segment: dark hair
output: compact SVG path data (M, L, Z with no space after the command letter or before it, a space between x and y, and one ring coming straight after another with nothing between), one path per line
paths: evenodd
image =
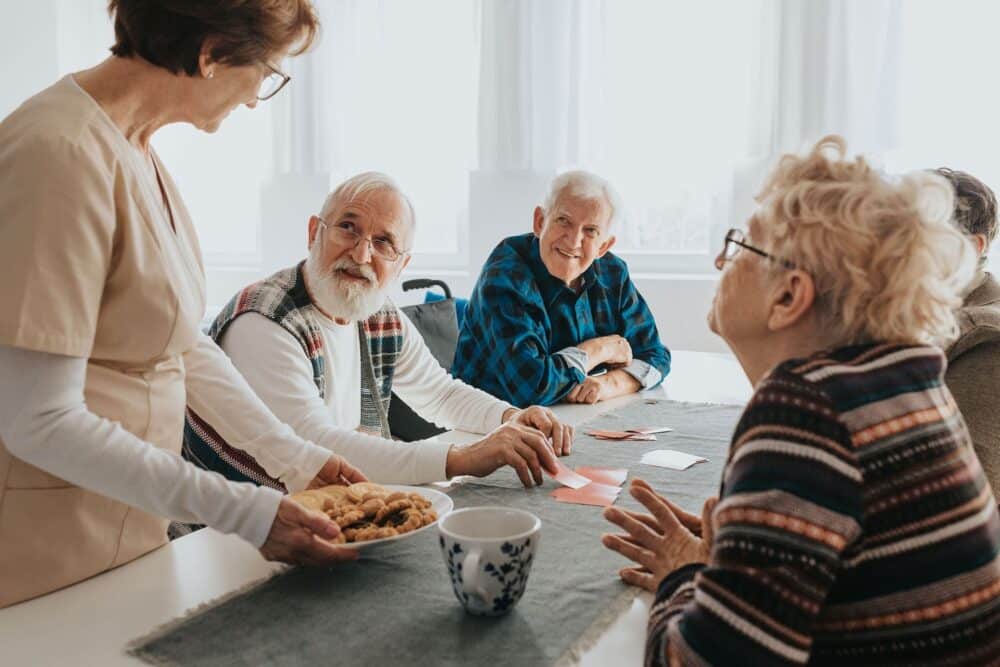
M955 206L953 216L954 222L967 234L981 234L986 238L988 246L995 239L998 230L997 211L997 200L993 191L981 181L967 173L943 167L936 170L936 173L946 178L953 186L955 193Z
M136 55L175 74L182 71L189 75L197 73L199 55L205 40L210 37L216 40L210 55L216 62L237 66L247 65L263 61L273 54L295 46L290 55L298 55L310 47L319 29L319 20L310 0L109 0L108 11L114 20L115 42L110 51L116 56L129 57Z

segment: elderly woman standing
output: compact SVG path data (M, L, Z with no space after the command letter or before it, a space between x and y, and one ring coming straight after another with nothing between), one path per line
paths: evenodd
M944 382L945 360L940 348L957 334L954 312L975 265L971 244L951 224L952 188L941 178L924 172L890 179L860 159L847 160L842 139L825 138L805 157L785 156L764 188L746 234L731 230L716 264L723 272L708 321L732 349L756 389L734 433L718 502L708 501L701 519L678 509L638 480L631 493L653 513L647 516L610 508L605 515L627 533L604 536L604 543L637 563L620 574L628 582L655 592L646 652L646 664L986 664L1000 656L1000 521L995 500L970 445L968 431Z
M92 69L69 75L24 103L0 124L0 264L5 274L0 286L0 515L0 607L63 587L134 559L166 543L167 519L204 523L248 539L268 558L300 563L324 563L354 556L322 539L336 537L340 530L326 516L306 510L274 490L232 483L184 462L180 457L186 400L218 418L213 423L294 491L313 483L349 482L363 477L342 459L297 437L265 408L221 352L198 328L204 309L205 287L198 241L180 194L150 145L150 137L166 123L185 122L211 133L240 103L252 108L288 82L277 67L283 58L306 49L319 27L309 0L201 0L111 0L116 36L114 55Z

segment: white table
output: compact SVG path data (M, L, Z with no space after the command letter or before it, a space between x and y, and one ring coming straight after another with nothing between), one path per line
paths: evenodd
M108 666L145 664L123 653L127 643L205 603L279 571L283 566L266 562L255 549L238 538L206 529L179 539L129 564L49 595L0 610L0 665L93 665ZM654 394L676 400L729 403L743 402L750 396L750 387L734 359L727 355L707 353L675 352L672 370L662 389L654 390ZM647 616L651 595L643 594L627 610L584 657L581 665L641 665ZM594 406L562 405L555 408L558 415L570 424L579 424L603 412L613 410L637 399L635 394ZM480 437L453 431L440 437L458 444Z

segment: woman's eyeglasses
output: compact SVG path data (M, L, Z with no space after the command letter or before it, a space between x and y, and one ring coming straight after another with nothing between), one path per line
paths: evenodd
M721 262L717 262L717 267L722 269L722 263L730 261L743 249L748 250L771 261L777 262L786 268L791 269L796 268L795 264L787 260L775 256L745 242L745 234L741 230L733 228L729 230L726 235L722 254L720 256Z
M264 101L273 97L291 80L291 76L283 72L274 66L263 60L263 64L269 71L262 81L257 94L258 101Z

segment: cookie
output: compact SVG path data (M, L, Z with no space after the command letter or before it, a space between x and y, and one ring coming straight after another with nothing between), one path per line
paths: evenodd
M386 503L375 515L375 523L379 524L383 524L389 516L395 513L400 512L405 509L409 509L413 507L412 502L407 498L403 497Z
M303 493L291 496L294 500L304 507L311 510L319 511L323 510L323 506L324 498L318 495L307 495Z
M364 501L366 497L372 494L383 497L389 494L389 491L380 485L372 482L364 482L354 484L346 488L346 492L348 499L355 503L359 503Z

